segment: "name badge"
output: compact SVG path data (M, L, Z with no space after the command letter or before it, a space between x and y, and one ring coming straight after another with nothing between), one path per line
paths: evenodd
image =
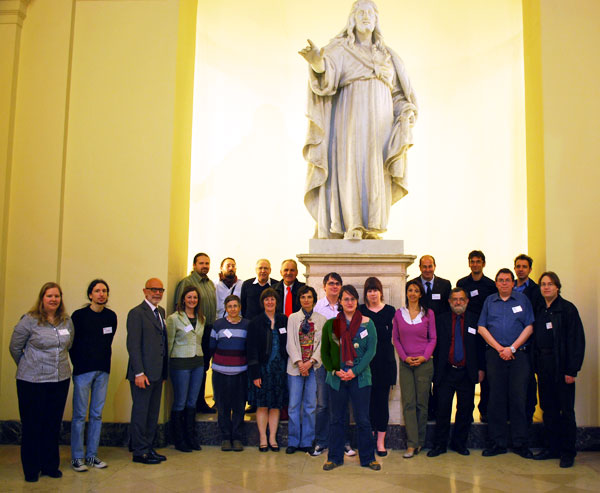
M67 329L59 329L58 332L58 334L62 336L66 336L70 335L69 330Z
M518 313L523 311L521 306L519 304L518 306L512 307L513 314L514 313Z
M184 327L184 331L187 333L193 330L194 329L192 325L190 324L188 324L188 325Z
M285 334L287 332L285 327L281 327L280 329L279 327L279 333L281 334Z
M108 334L112 334L113 332L113 331L112 327L104 327L102 330L104 335Z
M227 338L231 338L233 334L232 333L229 329L225 329L223 333Z
M552 323L553 322L547 322L546 325L546 329L551 329L553 328Z
M472 327L468 327L468 332L471 334L476 334L477 332L477 330L476 329Z
M478 294L479 294L477 289L470 291L470 296L473 297L478 296Z
M364 329L366 330L363 330L360 334L361 339L363 339L368 336L368 330Z
M441 295L438 293L433 293L432 296L432 300L439 300L441 299Z

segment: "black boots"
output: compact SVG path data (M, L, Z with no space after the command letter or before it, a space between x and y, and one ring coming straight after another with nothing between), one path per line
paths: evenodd
M183 452L190 452L193 451L189 448L184 436L184 411L179 411L171 410L171 430L174 444L176 449Z
M190 449L197 450L201 450L201 448L196 431L196 420L195 422L196 409L192 407L186 407L183 412L184 412L185 432L185 441L187 445Z

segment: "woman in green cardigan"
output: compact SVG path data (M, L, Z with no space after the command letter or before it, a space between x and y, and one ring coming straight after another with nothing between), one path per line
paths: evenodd
M324 464L323 469L327 471L342 465L344 458L344 417L349 401L351 401L358 434L359 457L361 466L380 471L381 467L374 457L374 442L371 430L369 415L369 408L371 385L371 376L370 363L376 351L377 335L373 322L358 311L358 293L352 285L342 286L339 297L340 312L336 318L327 321L323 329L321 348L322 362L327 371L326 381L329 386L332 416L330 426L328 461Z

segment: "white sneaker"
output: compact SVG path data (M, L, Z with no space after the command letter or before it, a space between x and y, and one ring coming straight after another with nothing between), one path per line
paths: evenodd
M317 445L309 451L308 450L308 454L314 457L321 455L324 452L325 448L318 445Z
M75 471L79 472L83 472L88 471L88 468L82 458L77 458L79 459L73 459L71 462L71 466Z
M91 467L100 468L106 468L108 465L104 461L100 460L97 456L93 456L93 457L86 458L86 462L87 466Z
M352 447L348 444L346 444L344 448L344 452L346 456L352 457L356 455L356 451L352 449Z

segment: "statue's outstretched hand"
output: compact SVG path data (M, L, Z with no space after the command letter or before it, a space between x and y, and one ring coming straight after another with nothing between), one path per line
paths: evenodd
M308 46L307 46L298 52L311 66L314 71L321 74L325 70L323 53L324 53L324 48L319 49L309 38L308 41Z

